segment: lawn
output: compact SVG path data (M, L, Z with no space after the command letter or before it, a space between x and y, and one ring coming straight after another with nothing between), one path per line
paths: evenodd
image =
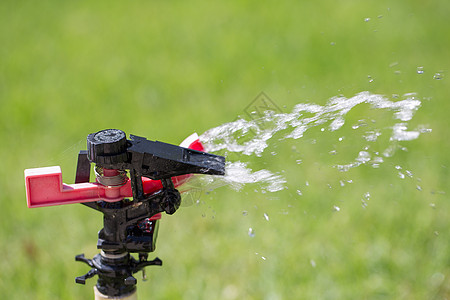
M0 172L0 255L0 293L4 299L92 299L93 278L84 286L75 284L75 277L87 273L87 267L74 261L75 254L96 255L97 232L102 226L102 215L81 205L27 209L23 173L26 168L61 165L65 183L74 182L77 152L84 148L87 134L111 127L151 139L177 144L194 132L200 133L240 117L251 119L248 108L262 91L282 113L290 113L299 102L325 105L335 96L350 98L364 91L398 102L411 92L422 104L408 123L408 129L427 128L417 139L397 143L398 149L378 167L366 164L341 173L334 165L351 161L367 146L361 129L351 127L364 121L382 133L393 129L393 112L358 105L345 116L345 125L336 132L313 127L300 139L279 141L274 138L261 157L227 153L227 160L247 162L254 170L267 169L288 179L284 190L265 194L258 184L248 184L238 191L227 185L212 191L204 186L194 200L186 198L184 206L172 216L163 216L155 255L163 260L163 266L147 268L148 281L138 280L139 299L450 299L450 207L448 186L450 162L446 149L450 148L449 124L450 3L444 0L424 1L227 1L144 1L122 2L100 1L5 1L0 2L0 134L3 141L0 151L4 164ZM381 138L369 146L383 151L392 141Z

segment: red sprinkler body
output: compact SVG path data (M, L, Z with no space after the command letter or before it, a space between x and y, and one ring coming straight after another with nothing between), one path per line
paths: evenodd
M80 151L78 161L75 184L63 184L60 166L25 170L25 178L27 202L29 208L79 203L101 212L104 218L104 227L99 231L97 247L102 252L91 259L85 258L83 254L76 256L76 260L88 264L92 269L86 274L76 278L76 283L85 284L85 280L98 274L98 280L95 289L96 299L130 299L136 296L136 280L132 275L150 265L162 265L162 261L157 258L148 262L148 253L154 251L161 212L172 214L180 207L181 195L176 188L188 180L192 174L224 175L225 158L203 152L204 148L195 134L189 137L179 146L149 140L131 134L128 141L124 132L116 129L107 129L87 136L87 151ZM91 163L95 164L96 182L90 182ZM138 253L138 261L130 253Z

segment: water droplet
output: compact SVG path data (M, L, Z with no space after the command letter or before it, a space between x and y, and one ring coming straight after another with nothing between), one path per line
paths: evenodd
M302 162L301 158L300 160L299 158L297 161L296 159L296 164L301 164Z
M431 284L435 287L437 287L441 286L444 281L446 277L444 274L438 272L433 274L430 279ZM435 233L436 235L436 232Z
M325 128L321 128L320 131L323 132L325 131Z
M423 66L419 66L418 68L417 66L417 74L423 74L424 73L424 69Z
M312 258L310 261L311 266L314 268L316 267L316 263Z
M434 79L439 80L443 79L443 74L438 72L439 73L435 73L433 77Z
M267 258L263 256L260 257L265 261Z
M437 236L439 236L439 232L437 231L436 231L433 233Z
M372 163L372 167L375 168L379 168L380 166L384 161L382 157L376 156L378 157L374 157L371 162ZM379 154L377 153L375 152L375 154Z
M337 153L337 151L335 150L333 150L328 153L331 155L336 155Z
M374 81L372 77L369 75L368 74L369 83L372 83Z
M431 128L427 128L423 126L419 127L419 132L422 133L428 133L432 132L432 129Z
M431 206L434 210L436 207L435 203L430 203L430 208Z
M367 140L365 141L374 142L378 139L377 138L382 134L379 131L369 131L364 135L362 136Z
M340 141L341 141L345 138L343 137L341 137L337 140Z
M368 206L367 200L368 202L370 199L370 193L368 192L366 192L363 197L363 199L361 199L362 203L362 207L365 208Z
M405 170L406 175L411 178L413 177L413 173L410 171L409 170Z
M394 167L396 168L394 169L401 170L402 168L402 167L398 165Z
M301 191L302 190L298 190L296 191L299 196L302 196L303 195Z
M254 237L255 236L255 232L254 232L253 228L250 227L248 230L248 234L250 237Z
M353 184L353 180L347 180L347 182L351 184L352 182Z
M330 45L334 46L335 44L335 42L331 42Z
M361 127L364 127L368 125L365 120L358 120L358 124L353 125L352 128L353 129L357 129Z
M340 208L338 206L334 205L333 207L333 211L339 212L340 210Z
M404 179L405 177L405 175L401 172L399 172L398 175L399 178Z
M306 186L309 186L309 182L307 180L305 183Z
M372 19L369 18L366 18L365 17L364 22L368 22Z
M398 62L393 62L388 66L391 68L399 64Z
M370 161L371 156L369 152L365 151L360 151L358 157L357 156L356 161L362 164L364 164L368 162L369 161Z
M242 212L243 216L247 216L248 215L248 211L244 211Z
M345 186L345 184L341 179L340 181L340 186L343 187Z
M379 20L380 19L383 18L383 15L378 15Z
M422 191L422 187L418 185L417 185L416 189L419 191Z
M265 217L266 221L269 221L269 217L266 212L265 214L264 212L264 219Z

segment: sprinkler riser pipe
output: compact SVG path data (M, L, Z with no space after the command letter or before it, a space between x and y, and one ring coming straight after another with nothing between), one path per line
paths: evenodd
M128 300L137 300L137 293L136 291L128 295L126 295L119 297L110 297L103 294L99 292L96 286L94 286L94 290L95 300L109 300L113 299Z

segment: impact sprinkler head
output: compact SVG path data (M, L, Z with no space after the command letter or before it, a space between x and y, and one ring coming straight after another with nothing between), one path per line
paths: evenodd
M68 185L62 183L61 167L50 167L25 170L27 201L29 208L76 203L81 203L102 213L104 220L104 227L99 231L97 247L102 251L92 259L86 259L83 254L76 256L76 260L88 264L92 269L84 275L76 278L77 283L84 284L88 278L98 275L96 293L109 297L125 297L135 293L137 280L132 275L150 265L162 265L162 261L158 258L148 262L148 253L155 250L156 240L161 213L173 214L180 207L181 195L176 188L184 183L194 174L225 175L225 158L205 152L196 135L192 135L179 146L148 140L142 137L131 135L129 141L123 131L116 129L108 129L87 135L87 149L79 152L75 184ZM96 182L90 182L91 163L95 164ZM137 260L130 253L138 253Z

